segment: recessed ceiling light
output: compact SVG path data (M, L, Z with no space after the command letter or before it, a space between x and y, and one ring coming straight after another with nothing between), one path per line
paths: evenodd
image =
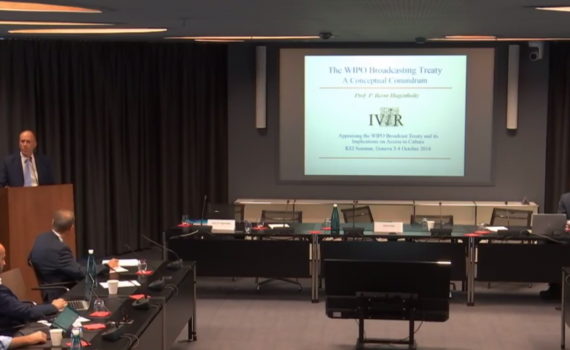
M570 7L568 6L551 6L547 7L535 7L536 10L550 11L569 12L570 12Z
M56 5L36 3L20 2L4 1L0 1L0 11L32 12L59 12L90 13L101 13L100 10L77 7Z
M197 40L195 41L202 40L298 40L319 39L319 36L214 36L192 37L168 37L164 39L192 40Z
M49 22L27 21L6 21L0 20L0 25L19 25L26 26L24 25L39 26L100 26L115 25L110 23L95 23L73 22Z
M32 29L10 30L9 33L18 34L130 34L143 33L164 32L168 29L160 28L83 28L81 29Z

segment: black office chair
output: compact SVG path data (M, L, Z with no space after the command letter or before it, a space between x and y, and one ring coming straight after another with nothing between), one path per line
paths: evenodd
M261 218L265 224L287 224L302 223L302 211L278 211L262 210ZM302 286L297 279L294 280L286 278L272 278L259 282L259 278L256 278L256 282L257 284L256 289L259 291L262 285L270 283L274 281L280 281L296 285L298 286L298 290L301 291L302 290ZM291 239L295 238L283 237L268 237L268 239L276 240Z
M519 227L530 228L533 211L521 210L510 209L504 208L494 208L492 214L490 222L490 226L506 226Z
M375 223L369 206L364 206L362 207L341 209L345 223Z
M504 208L494 208L492 214L490 222L490 226L500 226L515 227L530 228L533 211L512 209ZM487 288L490 289L491 287L491 282L488 282ZM529 282L528 286L530 289L533 285ZM487 242L491 244L491 241ZM524 241L521 242L524 244Z
M436 229L439 225L448 226L453 226L454 222L454 218L453 215L441 215L443 216L435 215L425 215L418 214L414 215L411 215L410 220L410 224L415 225L421 225L424 218L428 221L434 221Z
M58 283L45 283L41 278L41 277L32 261L33 260L28 260L28 265L33 269L39 288L32 288L32 290L38 290L42 291L42 300L46 303L50 303L54 300L49 300L49 296L44 292L50 290L61 290L67 293L77 282L73 281Z
M221 219L236 220L236 222L244 222L245 205L241 204L230 204L212 203L208 205L208 219Z
M302 223L302 211L278 211L262 210L261 218L265 224L275 224Z
M410 225L421 225L424 219L428 221L434 221L435 228L439 228L441 226L445 227L446 226L454 226L454 215L425 215L417 214L410 216ZM456 289L456 284L453 282L451 282L452 289L455 291ZM451 242L457 242L456 240L452 239Z

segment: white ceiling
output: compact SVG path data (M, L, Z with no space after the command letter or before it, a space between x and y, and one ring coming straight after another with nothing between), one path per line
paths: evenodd
M161 33L105 36L104 39L159 40L166 36L287 35L315 35L323 31L333 32L338 37L330 41L412 41L417 37L440 37L446 35L494 35L512 37L570 37L570 13L533 10L528 6L570 5L570 0L547 1L543 0L199 0L83 0L78 2L66 0L59 1L49 0L51 4L78 6L101 9L103 14L72 14L0 12L0 20L69 21L108 22L117 24L122 27L165 27L169 32ZM8 34L8 29L24 29L30 26L0 26L0 37L23 37L23 35ZM101 40L101 36L60 36L51 37L75 39L87 37Z

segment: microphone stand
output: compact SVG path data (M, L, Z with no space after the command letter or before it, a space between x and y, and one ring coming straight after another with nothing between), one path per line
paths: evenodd
M510 215L508 205L508 201L505 201L506 210L507 218L507 226L509 229L510 225Z
M204 198L202 210L200 220L200 225L201 225L205 224L203 223L205 211L205 207L207 202L207 195L205 195Z
M290 202L289 198L288 200L287 198L285 212L288 212L288 206ZM285 227L286 217L286 215L283 215L283 222L282 227Z
M442 202L439 202L439 206L440 222L440 229L443 229L443 224L442 207Z
M183 260L179 257L177 253L170 249L152 240L143 234L142 237L151 243L174 254L176 256L177 260L169 263L167 266L167 269L172 270L180 270L183 266Z
M356 214L355 209L358 201L357 200L353 200L353 228L355 228Z

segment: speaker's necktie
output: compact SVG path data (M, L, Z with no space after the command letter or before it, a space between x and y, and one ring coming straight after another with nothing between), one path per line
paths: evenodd
M32 185L31 165L31 160L30 158L26 158L25 162L24 175L24 187L31 187Z

